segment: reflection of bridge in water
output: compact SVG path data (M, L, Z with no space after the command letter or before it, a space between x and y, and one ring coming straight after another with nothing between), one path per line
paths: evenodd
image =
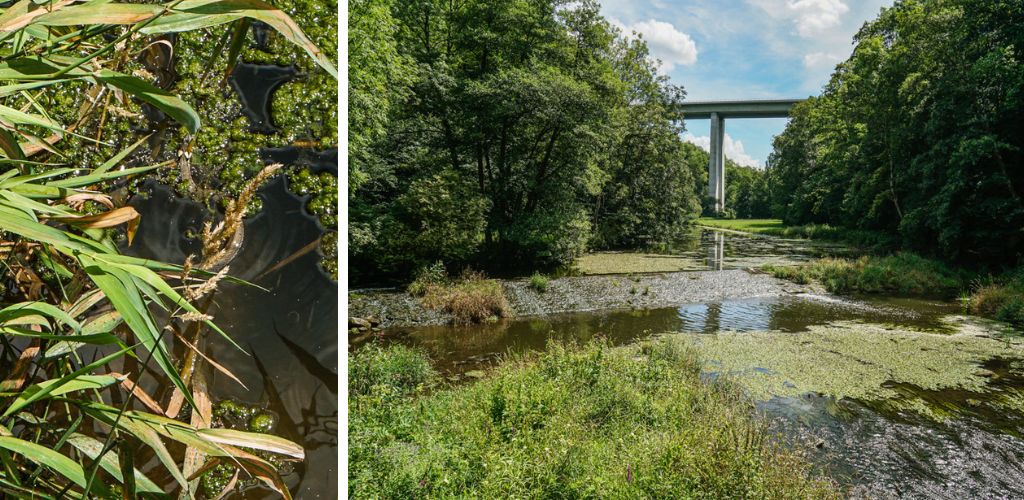
M715 211L720 211L724 208L725 194L725 169L723 144L726 118L787 118L793 106L805 99L785 99L779 100L715 101L703 101L685 102L680 106L685 119L710 119L709 183L708 195L715 199Z

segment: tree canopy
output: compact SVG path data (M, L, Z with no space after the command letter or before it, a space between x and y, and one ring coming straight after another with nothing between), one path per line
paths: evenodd
M837 67L822 95L796 106L785 132L776 138L768 177L772 212L790 224L824 222L841 226L879 230L897 234L906 247L963 264L992 265L1017 265L1024 250L1024 151L1024 3L1017 1L965 0L901 0L859 31L852 56Z
M352 104L350 143L350 249L353 277L401 276L426 263L441 260L450 266L469 265L495 269L544 268L568 264L587 248L623 246L670 237L700 213L702 165L687 161L678 106L685 92L660 75L642 37L623 34L601 16L596 1L532 0L359 0L350 4L350 97Z

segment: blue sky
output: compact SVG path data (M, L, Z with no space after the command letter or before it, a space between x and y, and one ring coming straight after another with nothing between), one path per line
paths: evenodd
M601 0L604 16L626 32L639 31L647 41L653 56L662 61L661 71L686 88L689 100L796 98L818 94L837 63L847 58L852 50L852 37L865 22L876 17L882 7L891 5L893 0ZM726 155L742 164L763 166L771 150L771 137L784 129L786 119L738 119L726 121ZM686 139L707 147L709 124L707 120L686 121Z

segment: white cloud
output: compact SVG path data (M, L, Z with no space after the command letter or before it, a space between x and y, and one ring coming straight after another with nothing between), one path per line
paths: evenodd
M698 51L695 42L689 35L678 30L670 23L651 19L627 25L611 17L610 22L621 29L626 36L631 36L632 32L640 33L646 42L654 58L659 59L662 63L660 68L662 72L669 72L677 65L689 66L697 62Z
M747 0L749 4L759 7L771 18L786 20L794 25L798 34L804 38L812 38L817 36L830 34L830 30L843 25L843 15L851 10L843 0Z
M844 59L844 55L825 52L815 52L804 55L803 60L804 67L810 69L829 69Z
M725 156L729 159L740 165L761 169L762 168L760 162L746 153L742 141L734 140L729 134L725 134L723 141ZM688 133L683 136L684 141L692 143L706 151L710 151L710 136L695 136Z
M796 13L797 32L803 37L812 37L840 24L842 15L849 11L849 7L840 0L790 0L787 5L790 10Z

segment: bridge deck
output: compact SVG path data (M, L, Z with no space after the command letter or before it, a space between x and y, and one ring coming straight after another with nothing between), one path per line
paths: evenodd
M781 118L788 117L790 111L794 105L806 99L780 99L776 100L719 101L701 101L685 102L680 106L685 119L710 119L712 113L718 113L721 118Z

